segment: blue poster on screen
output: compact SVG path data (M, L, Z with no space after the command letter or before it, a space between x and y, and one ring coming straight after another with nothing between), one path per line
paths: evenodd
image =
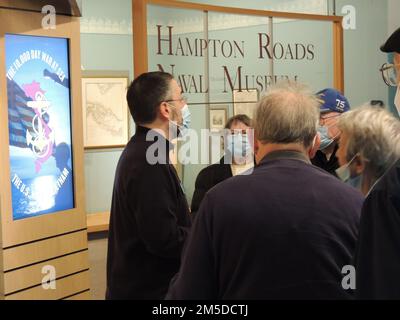
M71 127L71 112L69 76L69 56L68 39L6 34L5 38L8 106L10 160L13 219L18 220L35 216L67 210L74 208L74 196Z

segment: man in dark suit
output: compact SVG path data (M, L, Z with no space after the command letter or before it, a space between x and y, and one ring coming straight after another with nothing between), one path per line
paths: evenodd
M240 174L254 167L253 152L249 138L249 134L252 127L251 120L247 115L239 114L229 119L225 126L225 132L231 136L227 137L225 146L226 153L219 163L207 167L201 171L197 177L195 184L195 189L191 205L191 211L193 219L206 193L217 184L235 175ZM237 139L240 134L244 138L241 143L235 143L231 140ZM244 159L239 159L235 161L236 157L231 155L238 155L244 151Z
M256 160L258 164L251 175L241 175L222 182L207 193L199 210L184 250L180 271L171 283L167 299L346 299L352 296L342 286L342 268L351 264L358 232L358 224L363 198L362 194L321 169L312 165L309 159L313 156L320 143L317 128L319 117L318 103L314 95L298 84L292 83L284 83L270 89L259 103L254 122L256 141Z
M130 111L137 126L136 133L123 151L116 170L111 211L107 264L107 299L163 299L167 291L170 280L179 269L181 252L190 226L189 208L177 174L169 158L169 153L173 146L170 141L177 136L184 120L183 111L187 106L177 83L170 74L159 72L144 73L136 79L128 89L127 98Z

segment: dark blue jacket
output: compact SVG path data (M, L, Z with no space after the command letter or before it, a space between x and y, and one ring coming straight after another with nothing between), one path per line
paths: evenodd
M301 153L288 151L272 153L266 156L252 174L233 177L219 184L207 193L199 210L186 245L179 274L172 280L167 299L346 299L351 297L350 293L342 289L342 267L351 264L357 239L360 213L363 201L363 197L361 193L320 169L312 165Z

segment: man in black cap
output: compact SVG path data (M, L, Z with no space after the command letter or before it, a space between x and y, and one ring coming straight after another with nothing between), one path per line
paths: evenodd
M389 170L376 184L370 192L365 201L361 216L359 240L355 257L355 263L357 275L357 283L356 296L360 299L400 299L400 159ZM390 86L397 86L397 92L395 100L396 109L400 112L400 27L391 36L381 48L382 52L394 53L394 64L384 64L381 70L386 84Z

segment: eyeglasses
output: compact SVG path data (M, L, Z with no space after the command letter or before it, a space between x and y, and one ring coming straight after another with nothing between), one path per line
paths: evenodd
M397 78L398 76L396 68L400 66L400 64L397 65L385 63L382 66L380 69L383 79L386 84L387 85L393 87L397 87Z
M230 135L240 135L238 134L247 135L248 133L248 129L233 129L232 131L231 129Z
M185 102L185 104L188 100L189 99L185 96L183 96L179 99L174 99L164 101L168 103L169 102L179 101L177 102Z

